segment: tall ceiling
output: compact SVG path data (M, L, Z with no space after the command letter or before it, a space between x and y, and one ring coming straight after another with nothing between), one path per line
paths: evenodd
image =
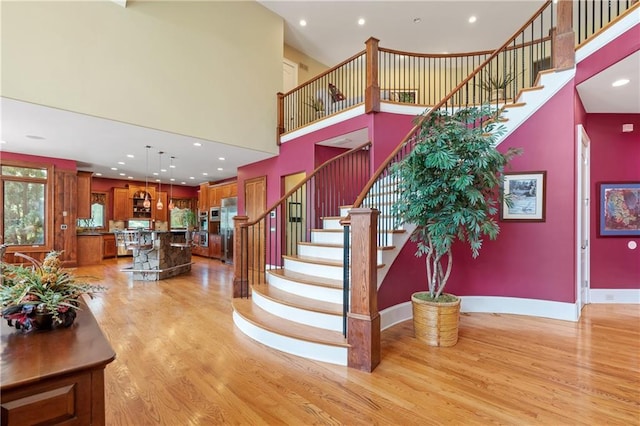
M543 0L485 1L360 1L296 0L280 1L258 0L261 4L283 18L285 43L330 67L364 49L364 42L370 37L376 37L385 48L428 53L463 52L492 49L503 43L543 4ZM219 142L197 139L90 116L2 98L0 104L2 118L0 150L51 157L77 160L80 170L98 172L109 178L144 180L146 165L145 141L154 140L167 153L160 157L155 147L149 150L149 168L153 171L164 167L163 182L172 174L177 184L196 185L204 181L220 180L237 175L237 167L266 158L269 154L231 146ZM588 112L617 112L640 113L640 51L581 84L578 89ZM612 93L611 80L626 74L632 81L622 90ZM168 169L171 155L177 156L174 169ZM471 16L477 17L475 23L468 23ZM307 26L300 26L300 19L306 20ZM359 19L365 20L363 25L358 24Z

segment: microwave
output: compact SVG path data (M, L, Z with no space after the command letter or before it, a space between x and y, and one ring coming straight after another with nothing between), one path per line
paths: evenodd
M210 209L210 221L215 222L219 222L220 220L220 209L219 207L215 207Z

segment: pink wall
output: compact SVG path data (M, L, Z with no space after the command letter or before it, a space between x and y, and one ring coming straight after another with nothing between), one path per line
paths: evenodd
M599 182L640 182L640 114L587 114L585 127L591 142L591 227L591 288L640 289L640 248L631 251L627 246L628 241L636 241L640 246L640 237L600 237L598 232L599 202ZM622 125L626 122L634 125L634 131L630 133L622 133Z
M349 133L367 127L372 119L369 115L362 115L329 127L321 129L290 142L286 142L281 145L279 155L275 157L238 168L238 214L244 214L244 182L249 179L262 176L267 176L267 209L281 197L281 177L294 173L305 172L309 174L314 170L317 163L315 157L317 143ZM328 152L321 151L323 156Z
M65 170L76 170L76 162L72 160L45 157L14 153L2 151L0 152L1 158L5 160L22 161L45 164L53 164L57 168Z
M502 151L510 147L521 147L525 152L511 162L511 171L534 171L547 170L546 222L500 222L501 232L496 241L485 241L479 257L473 260L469 249L461 244L454 245L454 268L446 290L457 295L473 295L504 296L570 302L575 302L575 203L574 94L573 86L571 82L522 125L499 146ZM383 309L409 300L412 292L426 289L424 258L415 258L415 244L409 243L404 248L390 270L379 291L379 308Z
M408 115L402 115L387 113L376 113L372 135L372 141L374 141L373 150L374 171L388 156L398 145L414 126L413 121L416 117Z

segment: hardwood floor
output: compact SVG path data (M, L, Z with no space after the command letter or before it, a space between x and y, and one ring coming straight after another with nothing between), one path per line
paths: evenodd
M459 424L564 425L640 425L640 305L588 305L579 323L508 315L476 314L462 315L459 344L451 348L429 348L414 339L411 320L382 332L382 364L371 374L280 353L249 339L234 327L231 314L232 268L221 263L197 257L191 273L158 282L137 282L119 269L129 265L131 258L107 259L101 267L80 267L75 273L94 275L110 290L88 302L118 357L106 369L106 425L337 424L364 425Z

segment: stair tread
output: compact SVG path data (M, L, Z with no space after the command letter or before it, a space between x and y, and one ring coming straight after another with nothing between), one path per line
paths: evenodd
M318 247L337 248L343 249L344 245L342 244L323 243L309 242L298 242L298 245ZM395 248L394 244L389 246L379 246L378 245L377 250L390 250Z
M299 340L315 343L340 347L349 347L346 339L340 332L314 327L298 323L276 316L265 311L254 304L251 299L243 299L235 298L232 302L233 310L247 321L258 327L277 334Z
M273 269L268 271L268 274L270 274L301 283L323 287L338 289L343 289L343 282L339 280L309 275L302 273L281 269Z
M313 312L341 316L343 313L343 309L342 305L335 303L312 299L285 291L269 285L255 285L252 287L254 293L259 293L264 297L284 305L302 309Z

